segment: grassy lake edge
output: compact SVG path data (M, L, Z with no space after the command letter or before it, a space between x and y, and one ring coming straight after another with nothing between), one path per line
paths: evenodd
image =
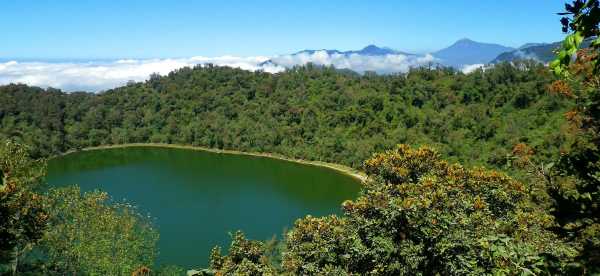
M183 149L216 153L223 154L242 155L274 159L301 164L326 168L334 170L343 174L348 175L362 182L366 181L367 175L362 172L347 166L339 164L326 162L291 158L279 154L255 152L247 152L234 150L220 149L196 146L176 144L156 143L127 143L125 144L103 145L78 149L68 150L68 151L50 158L50 159L84 151L90 151L121 148L144 147L170 148L177 149Z

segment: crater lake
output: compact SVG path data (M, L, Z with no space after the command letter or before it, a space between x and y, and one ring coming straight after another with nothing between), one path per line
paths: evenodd
M341 204L344 200L357 198L360 187L360 180L334 169L265 157L218 153L199 150L159 147L136 146L76 152L51 159L48 164L47 182L52 188L78 184L84 192L98 189L108 193L114 201L125 201L136 206L141 213L150 215L160 234L157 264L174 264L187 268L207 266L210 250L217 244L225 250L231 242L229 234L241 229L251 239L268 240L275 236L280 238L285 229L292 227L296 219L309 215L318 216L341 213Z

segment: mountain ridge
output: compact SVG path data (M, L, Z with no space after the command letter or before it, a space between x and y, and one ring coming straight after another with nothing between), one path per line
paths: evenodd
M335 49L307 49L293 53L292 55L303 54L313 54L317 52L323 51L330 55L333 54L348 55L355 54L371 56L390 55L399 55L397 54L406 55L414 55L414 54L393 49L389 47L380 47L374 44L370 44L366 46L359 50L352 50L342 51Z
M495 59L490 62L493 64L504 62L511 62L517 60L528 59L532 59L541 62L545 63L549 62L553 60L555 56L554 51L560 47L561 42L555 42L553 43L530 43L526 44L519 48L512 51L505 52L498 55ZM528 44L532 46L524 47Z
M453 44L447 47L432 53L433 56L440 59L442 64L460 68L466 65L475 64L486 64L488 63L500 54L505 52L514 50L514 48L498 44L478 42L467 38L464 38L457 41Z
M277 60L282 58L297 57L301 55L313 55L319 53L324 53L330 56L336 55L349 57L354 55L372 57L377 57L393 55L401 55L409 57L415 57L431 55L435 63L460 69L467 65L478 64L486 64L490 63L503 53L514 51L519 48L515 48L493 43L478 42L467 38L463 38L458 40L449 46L433 52L429 54L415 54L388 47L382 47L374 44L370 44L358 50L351 50L343 51L336 49L306 49L290 54L277 56L266 61L260 64L261 66L270 65L276 66L280 65ZM529 43L522 46L538 45L538 43Z

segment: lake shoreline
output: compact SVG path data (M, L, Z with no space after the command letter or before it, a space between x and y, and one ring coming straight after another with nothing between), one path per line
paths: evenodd
M201 151L224 154L242 155L258 157L269 158L291 162L307 165L329 168L354 178L362 182L366 181L367 177L364 173L344 165L320 161L313 161L301 159L297 159L286 157L282 155L270 153L248 152L233 150L218 149L196 146L175 144L153 143L126 143L128 144L105 145L84 148L76 150L70 150L57 156L63 156L83 151L89 151L120 148L143 147L171 148L176 149L183 149Z

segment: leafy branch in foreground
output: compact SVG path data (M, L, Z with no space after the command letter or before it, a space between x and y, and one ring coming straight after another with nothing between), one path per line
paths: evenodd
M569 33L563 42L557 54L557 58L549 65L556 75L569 76L568 66L572 63L583 43L587 39L591 39L590 49L596 57L589 61L594 69L595 74L600 72L600 64L597 57L600 51L600 1L596 0L575 0L571 3L565 4L565 12L558 14L563 16L561 20L563 33Z

